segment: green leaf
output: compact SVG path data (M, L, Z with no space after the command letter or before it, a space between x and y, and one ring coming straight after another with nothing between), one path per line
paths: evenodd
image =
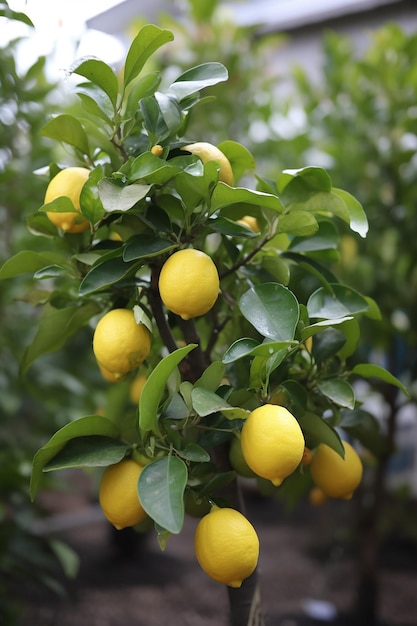
M240 204L244 206L249 205L253 205L274 210L278 213L282 213L283 209L282 203L278 197L273 195L245 188L238 188L230 187L224 183L219 182L214 189L211 199L211 214L221 209L228 207L233 204Z
M313 236L300 238L296 237L292 240L289 248L291 251L304 252L318 251L332 249L337 249L339 244L339 235L335 226L332 222L325 220L317 224L318 228ZM299 216L299 211L291 214L294 217Z
M130 238L126 244L123 251L123 257L124 261L130 261L145 258L151 258L165 253L177 247L178 245L166 239L159 238L159 237L147 234L139 234Z
M235 182L239 180L244 174L255 169L256 165L255 159L246 147L239 143L231 140L227 140L220 143L217 147L223 152L230 162L233 172Z
M249 413L249 412L239 407L233 407L222 398L213 392L201 387L195 387L192 391L192 401L194 410L202 417L204 417L211 414L220 412L228 419L246 419Z
M133 41L128 51L125 63L124 72L124 85L125 87L135 78L140 74L146 62L158 48L174 39L173 33L167 30L163 30L153 24L148 24L143 27Z
M305 413L305 414L297 418L306 440L306 443L311 449L322 443L327 445L344 458L344 449L340 437L335 429L324 419L312 413Z
M113 212L113 211L124 212L130 209L138 202L146 197L151 189L152 185L144 185L135 183L130 185L122 186L116 184L105 178L102 178L98 184L99 196L105 211L109 213Z
M332 188L332 193L342 199L349 212L350 220L350 227L353 231L358 233L362 237L366 237L368 230L368 222L367 217L360 202L345 190L334 188Z
M168 88L167 93L173 95L180 101L188 96L198 92L206 87L214 85L227 80L228 76L227 70L222 64L215 62L208 62L189 69L178 77Z
M138 79L130 85L130 89L126 100L125 113L126 118L133 118L139 109L139 101L154 94L158 87L161 81L161 74L158 72L152 72Z
M223 362L219 361L213 361L206 369L198 380L194 384L195 387L202 387L209 391L215 392L220 385L224 377L225 371L225 366Z
M223 363L228 364L247 356L255 356L269 358L276 353L290 348L299 343L297 342L286 341L274 342L269 341L259 344L257 341L250 338L242 338L235 341L226 351L223 357Z
M44 354L58 350L64 345L68 338L82 327L87 324L90 319L99 312L100 308L98 304L94 302L87 302L79 306L70 306L60 309L49 306L45 307L39 323L38 329L32 342L26 350L23 356L21 364L22 373L25 373L29 366L38 358Z
M93 224L97 224L102 219L105 214L104 208L99 195L98 183L103 177L102 169L98 167L91 171L88 179L81 190L80 199L80 205L82 214Z
M339 406L353 409L355 405L355 394L351 385L346 380L334 378L321 381L317 384L317 386L321 393Z
M307 166L307 167L296 169L288 169L283 172L279 180L279 190L285 197L285 202L292 203L298 198L302 190L304 195L306 191L313 192L330 192L332 187L330 176L324 169L316 166Z
M156 460L145 466L140 475L138 483L138 493L141 504L148 515L160 526L172 534L177 534L181 532L184 521L184 502L183 498L188 476L187 468L184 462L176 456L170 455Z
M33 273L51 265L57 265L60 267L66 267L66 260L59 254L52 252L43 252L41 253L33 251L21 251L6 261L0 269L0 280L4 279L13 278L21 274L28 273Z
M280 216L277 232L280 233L287 233L299 237L307 237L314 234L318 229L318 224L316 219L310 212L299 210Z
M331 293L323 287L316 290L310 297L307 303L308 314L312 318L335 319L366 312L369 307L367 300L360 294L349 286L337 283L333 283L329 285Z
M0 17L4 17L10 20L19 21L31 27L34 27L34 25L30 18L23 12L15 11L9 8L8 4L6 2L2 2L3 6L0 9Z
M228 236L239 237L249 239L258 237L259 233L254 232L252 229L244 225L238 224L235 220L229 219L225 217L217 217L209 220L208 225L213 231L218 232L224 235Z
M160 431L158 423L158 409L161 402L167 381L172 373L178 365L189 352L197 346L197 344L190 344L180 348L163 358L155 367L147 379L141 394L139 404L139 428L142 433L152 432L160 436Z
M171 162L168 162L156 156L149 152L146 152L137 157L131 164L129 174L129 179L131 182L139 180L142 180L148 184L156 184L163 185L175 176L178 172L182 171L178 167L174 167Z
M189 461L199 463L205 463L210 461L210 456L208 452L202 447L197 444L193 443L187 443L187 445L181 449L177 450L178 455L182 458Z
M79 571L80 558L76 551L64 542L57 539L49 539L48 544L54 553L59 562L66 577L69 578L75 579Z
M109 126L112 127L112 122L107 114L99 105L96 100L86 93L78 92L77 94L81 101L84 110L90 115L94 117L97 117L103 121Z
M101 435L90 435L88 436L76 437L67 442L61 450L49 461L44 466L43 471L46 472L70 468L93 467L105 467L109 465L117 463L123 459L131 448L129 445L112 438Z
M72 146L85 155L90 156L90 149L87 135L80 122L74 117L68 114L63 114L55 117L45 124L40 133L45 136L54 140L62 142Z
M289 289L277 283L265 283L250 289L242 295L239 301L239 308L244 316L262 336L277 341L293 341L299 317L299 307L297 299Z
M117 77L111 68L103 61L93 57L77 60L70 68L70 72L83 76L101 89L106 93L113 105L114 109L116 108L118 93L118 81Z
M37 492L44 467L65 445L69 441L75 438L94 435L99 435L116 439L119 435L119 431L115 424L105 417L97 415L89 415L73 421L67 424L55 433L43 447L39 449L34 458L31 480L31 497L33 499Z
M351 373L355 375L359 376L363 378L375 378L380 380L386 383L393 385L397 387L407 396L409 396L409 392L402 382L383 367L377 365L364 363L366 364L359 364L354 366Z
M386 450L386 440L381 430L380 424L374 416L362 409L356 409L352 411L345 409L341 411L341 420L339 426L352 437L359 442L377 457L383 454Z
M138 268L138 264L134 262L126 262L121 258L113 258L106 260L97 262L81 281L79 288L79 292L80 296L84 296L115 284L131 276Z

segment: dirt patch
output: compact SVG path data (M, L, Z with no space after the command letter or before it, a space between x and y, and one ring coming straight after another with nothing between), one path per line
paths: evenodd
M79 577L69 585L67 599L60 599L48 594L38 595L26 589L21 625L27 626L159 626L180 624L184 626L230 626L227 593L223 586L210 580L199 567L194 557L193 536L197 520L187 517L181 534L170 538L165 552L161 551L153 531L142 536L128 531L116 532L102 518L97 506L93 504L82 526L65 532L64 536L79 554L81 563ZM262 601L268 626L302 626L325 624L343 625L354 603L356 590L356 570L355 561L347 548L346 538L328 540L338 518L348 514L348 505L343 503L335 510L326 505L319 510L301 509L289 519L278 502L250 496L248 500L248 516L254 524L260 537L261 550L259 568ZM415 567L400 568L384 567L380 570L381 622L393 626L417 626L417 617L414 606L417 583L416 553L407 555Z

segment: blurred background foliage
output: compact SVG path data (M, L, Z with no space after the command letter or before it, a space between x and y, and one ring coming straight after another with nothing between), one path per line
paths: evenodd
M313 82L301 67L294 69L291 94L280 92L280 78L274 71L274 55L279 55L284 38L279 32L259 39L253 29L233 26L217 0L189 0L189 11L186 22L176 21L168 15L161 16L160 25L173 31L176 39L160 59L167 81L186 69L209 60L222 62L230 71L228 85L211 88L210 97L216 97L216 107L199 105L190 120L187 137L216 143L229 138L243 143L255 156L260 174L267 177L283 169L314 165L325 166L335 185L350 190L363 203L371 229L365 241L346 233L342 239L342 271L347 283L377 300L383 319L365 334L368 343L360 348L413 389L416 371L417 262L415 205L417 189L417 108L416 35L406 35L392 23L376 32L366 52L358 59L351 41L331 31L323 39L323 63L320 80ZM31 505L28 494L30 466L33 454L54 430L81 414L95 413L105 402L110 412L127 405L128 386L108 389L91 360L91 334L87 328L75 336L65 352L47 355L33 365L24 379L19 374L19 361L32 336L33 305L23 300L28 286L21 280L0 283L2 330L0 338L0 460L2 467L0 482L0 571L13 585L32 578L32 567L43 573L38 580L50 585L57 567L70 572L71 558L31 531L31 521L43 513ZM41 206L47 178L36 172L58 158L39 130L57 107L62 111L58 87L45 79L45 58L38 58L24 74L17 72L15 61L18 40L0 49L0 223L0 259L1 263L21 249L36 246L36 240L26 229L25 216ZM386 407L376 417L383 417L388 444L372 486L379 492L378 506L404 400L381 386L377 387ZM0 584L0 622L13 623L14 610L7 597L8 589ZM381 508L374 509L371 529L375 530ZM136 32L143 19L131 26ZM69 103L73 112L79 104Z

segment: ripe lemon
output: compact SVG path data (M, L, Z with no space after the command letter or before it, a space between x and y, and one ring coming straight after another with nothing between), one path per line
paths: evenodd
M212 144L207 142L195 142L197 143L190 144L183 147L181 149L189 152L200 157L203 163L214 161L219 165L219 180L228 184L229 185L233 185L233 172L229 161L222 151Z
M151 343L150 334L147 328L142 324L136 324L133 311L129 309L113 309L104 315L97 324L93 339L93 350L99 365L118 379L139 366L147 357L150 351Z
M133 404L138 404L141 396L142 390L147 380L146 374L140 374L134 378L130 386L129 393L130 399Z
M138 480L143 467L131 459L125 459L115 464L108 466L104 472L101 481L99 491L99 502L105 516L108 520L118 530L135 525L144 520L147 516L139 500L137 489Z
M326 495L319 487L315 486L309 491L308 498L309 502L311 506L316 507L323 505L327 500L327 496Z
M285 478L293 472L300 463L303 456L305 445L303 433L296 419L285 407L269 404L265 404L250 413L243 426L241 433L241 442L243 454L248 465L257 475L270 480L275 486L279 486Z
M74 207L74 212L46 212L48 219L56 226L66 232L73 233L77 233L87 230L91 223L84 217L80 214L80 195L83 187L89 176L90 170L82 167L69 167L60 171L50 182L47 188L44 201L45 205L60 197L64 196L70 199Z
M257 233L259 233L261 229L257 220L254 216L246 215L236 222L242 225L246 226L252 230Z
M255 569L258 561L259 551L259 540L253 525L239 512L230 508L220 508L213 506L210 512L201 519L197 526L195 534L195 550L197 561L208 576L216 581L236 588L240 587L244 579L248 577Z
M313 457L310 466L310 471L314 482L327 496L336 498L351 499L353 492L357 487L361 481L363 469L362 463L357 453L348 442L342 441L345 452L344 458L331 448L325 444L320 444L313 453Z
M176 252L170 256L163 266L159 278L159 289L161 298L167 309L177 314L185 320L203 315L213 307L217 299L219 290L219 278L216 266L210 257L202 251L188 248Z

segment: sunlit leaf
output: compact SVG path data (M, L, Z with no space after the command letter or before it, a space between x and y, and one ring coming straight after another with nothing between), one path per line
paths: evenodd
M335 283L330 285L331 292L322 287L315 291L310 297L307 303L307 308L311 318L335 319L366 312L369 307L367 300L360 294L352 288L342 284Z
M79 75L83 76L96 85L106 93L115 108L116 108L118 93L118 82L117 77L109 65L97 58L89 57L90 58L81 59L77 61L70 67L70 71Z
M381 381L395 386L399 388L404 394L408 396L409 394L408 390L402 382L383 367L373 364L356 364L352 370L352 373L363 378L373 378L381 380Z
M346 380L335 378L324 380L319 382L317 386L321 393L331 400L333 402L339 406L353 409L355 405L355 393L351 385Z
M78 150L83 154L90 155L90 149L87 135L79 120L73 116L68 114L63 114L55 117L45 124L40 133L44 136L67 144L72 146Z
M104 208L106 212L118 211L123 212L129 210L138 202L146 197L152 186L135 183L130 185L122 186L116 184L105 178L104 178L99 181L98 185L99 195Z
M186 465L181 459L173 455L169 455L156 460L145 466L140 475L138 483L138 493L140 501L145 511L157 524L171 533L176 534L181 532L184 521L184 493L187 482L188 474Z
M104 467L118 462L122 460L130 449L129 445L112 438L102 435L90 435L88 436L76 437L68 441L60 451L49 461L44 466L43 471L46 472L70 468L93 467Z
M197 344L191 344L178 349L165 357L156 365L147 379L141 394L139 404L139 427L142 433L154 432L156 434L160 434L158 422L158 409L163 396L166 384L173 371L189 352L195 348Z
M171 241L147 234L140 234L134 236L127 242L123 252L123 258L126 262L143 258L151 258L165 253L177 247L177 245Z
M124 85L126 86L135 78L140 74L146 62L158 48L173 40L174 37L172 32L160 28L152 24L148 24L141 29L131 44L126 57L124 72Z
M117 439L119 435L119 430L115 424L104 416L98 415L90 415L71 421L55 433L43 447L39 449L34 458L31 479L31 497L33 499L38 489L44 466L65 446L65 444L69 441L75 438L96 435Z
M228 79L228 74L227 70L222 64L215 62L208 62L189 69L178 77L170 86L167 91L168 94L172 94L180 101L184 98L205 88L211 86Z
M278 341L290 341L294 339L295 332L299 317L299 307L297 299L289 289L277 283L264 283L248 290L239 300L239 308L244 316L262 336Z

